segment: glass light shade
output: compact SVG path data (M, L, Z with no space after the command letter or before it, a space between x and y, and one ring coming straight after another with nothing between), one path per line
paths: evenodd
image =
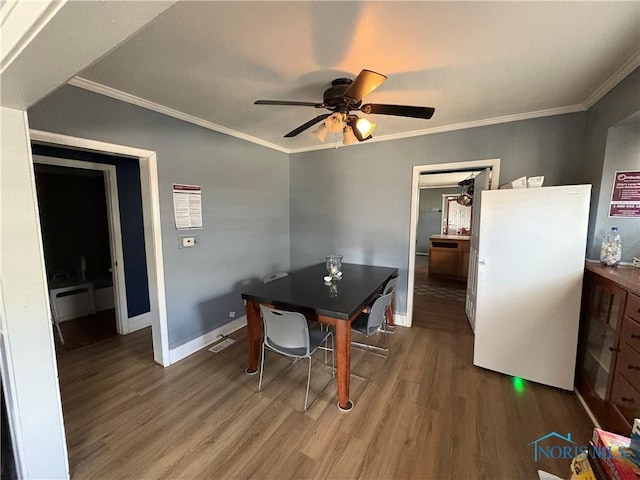
M324 122L324 126L332 133L338 133L342 131L344 127L344 123L342 118L342 114L337 112L326 118Z
M355 128L356 127L360 133L363 139L365 139L370 136L373 132L376 126L377 125L364 118L358 118L355 124Z
M321 124L318 128L313 131L312 134L317 137L320 141L320 142L324 142L329 131L325 125Z
M351 127L350 126L346 126L343 131L343 144L346 145L351 145L357 143L358 141Z
M470 206L472 203L472 198L468 193L464 193L462 194L456 198L457 203L464 206Z

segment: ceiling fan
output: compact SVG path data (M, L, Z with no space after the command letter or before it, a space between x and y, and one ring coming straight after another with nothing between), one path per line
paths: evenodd
M436 110L431 107L383 104L362 104L363 98L377 88L386 80L387 76L364 68L355 79L343 78L334 79L331 83L331 87L324 91L322 103L294 101L268 100L258 100L253 103L259 105L303 106L326 109L332 112L319 115L284 135L284 137L293 137L322 121L324 122L312 133L323 142L328 132L336 133L343 132L343 144L348 145L372 138L372 133L376 125L363 118L351 113L359 111L365 114L380 114L415 118L430 119Z

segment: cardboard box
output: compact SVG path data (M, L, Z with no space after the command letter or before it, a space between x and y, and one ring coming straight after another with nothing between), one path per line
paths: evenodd
M636 480L640 474L640 468L631 461L632 452L629 446L630 442L629 438L596 428L594 429L592 441L596 451L595 455L606 472L608 477L615 480Z

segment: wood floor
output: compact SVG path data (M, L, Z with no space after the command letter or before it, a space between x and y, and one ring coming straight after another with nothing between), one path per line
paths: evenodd
M93 344L118 335L117 331L115 313L114 309L99 311L92 315L88 315L60 322L60 326L65 344L61 343L58 332L54 329L54 337L57 357L61 356L80 348L86 347Z
M441 330L464 335L474 335L466 317L464 297L466 290L466 282L460 281L435 278L428 275L428 256L415 256L413 319L413 326ZM421 294L421 287L446 290L459 293L455 301L437 294Z
M338 411L335 382L309 411L302 413L306 367L300 364L261 392L257 392L257 378L244 375L247 358L245 329L232 335L238 342L217 354L203 350L165 369L152 362L151 331L147 329L86 347L59 358L60 381L72 479L232 479L237 478L294 479L535 479L539 468L568 479L569 461L545 459L536 463L530 442L550 432L569 433L580 446L588 442L593 426L573 393L528 383L521 392L513 388L511 378L472 366L472 336L434 329L398 327L391 337L392 356L387 360L353 350L353 371L373 378L371 382L352 376L351 397L356 406L349 414ZM330 376L320 353L314 362L312 393ZM274 374L279 358L268 356L268 374Z

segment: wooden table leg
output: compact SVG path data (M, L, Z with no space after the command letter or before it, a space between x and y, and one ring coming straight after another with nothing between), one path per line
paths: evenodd
M260 316L259 304L252 301L246 301L247 321L247 332L248 354L249 366L245 369L245 373L249 375L254 375L258 370L258 366L260 349L260 345L262 334L262 324Z
M349 400L350 376L351 333L349 322L339 320L335 322L335 346L338 392L338 407L343 411L350 411L354 404Z
M393 326L395 325L393 316L394 306L394 295L393 295L390 302L389 307L386 312L386 321L389 326Z

